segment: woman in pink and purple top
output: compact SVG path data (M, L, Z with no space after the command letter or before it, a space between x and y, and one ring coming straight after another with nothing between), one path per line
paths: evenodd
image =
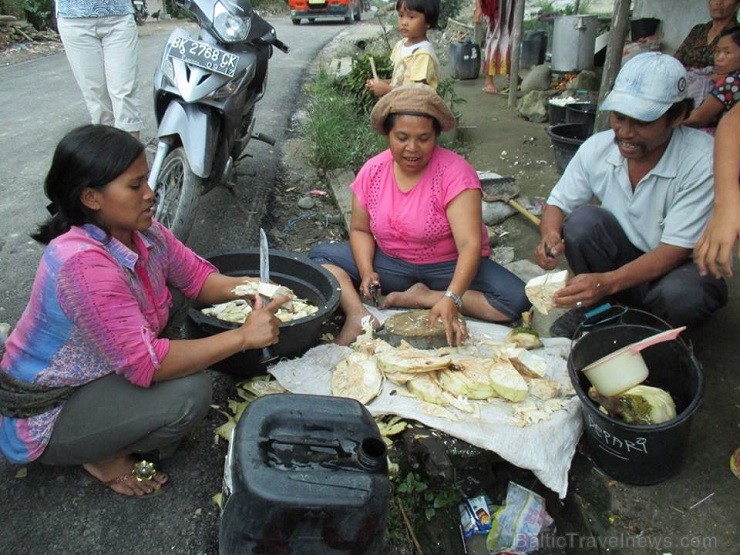
M45 186L53 216L32 237L46 245L36 276L28 305L7 341L0 366L0 451L10 462L21 464L36 460L49 465L82 465L90 474L116 492L128 496L145 496L159 491L169 478L145 461L138 462L134 454L158 452L161 458L173 453L181 439L208 411L211 395L211 379L202 369L244 349L260 348L277 342L279 321L273 313L286 298L282 296L263 308L259 299L244 326L208 338L193 340L171 340L159 337L169 318L172 300L168 285L180 290L189 299L208 304L234 299L233 288L246 279L223 275L177 240L167 229L152 219L153 194L148 184L148 168L143 145L126 132L104 125L88 125L69 132L57 146Z
M381 307L429 308L431 323L442 320L450 345L460 345L466 340L467 332L457 313L486 321L505 322L515 320L531 306L524 292L524 283L516 276L490 259L487 229L482 223L480 183L475 169L459 155L436 145L439 132L454 129L455 118L444 102L431 87L420 83L396 87L376 104L371 115L373 130L388 137L390 148L367 161L352 184L353 198L349 243L330 243L317 246L310 251L309 257L322 264L338 278L341 288L340 304L345 314L345 323L335 343L349 345L362 330L361 321L370 314L359 297L374 298L381 292L387 293Z

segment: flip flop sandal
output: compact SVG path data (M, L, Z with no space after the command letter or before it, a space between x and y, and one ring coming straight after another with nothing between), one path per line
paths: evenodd
M152 481L157 472L154 463L145 460L141 460L133 465L131 471L123 474L111 480L104 482L105 485L115 493L123 497L130 499L139 499L150 498L162 493L165 484L161 484L160 487L148 493L140 495L135 494L129 495L112 490L111 486L118 484L123 484L133 490L132 482Z

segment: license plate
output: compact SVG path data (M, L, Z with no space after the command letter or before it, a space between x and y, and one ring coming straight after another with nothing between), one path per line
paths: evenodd
M316 7L322 7L326 4L325 0L308 0L308 2L309 6Z
M222 50L205 43L181 37L174 37L169 44L168 55L171 57L180 59L186 62L211 71L230 77L234 76L239 60L239 56Z

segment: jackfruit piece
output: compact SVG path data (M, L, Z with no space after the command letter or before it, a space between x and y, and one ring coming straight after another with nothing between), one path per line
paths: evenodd
M426 402L442 406L451 406L463 412L475 414L476 410L467 400L453 396L442 388L433 374L427 373L423 373L415 375L406 385L407 390L416 397Z
M549 310L553 308L553 297L555 293L566 285L568 278L568 271L564 270L559 272L547 273L529 280L525 286L525 294L536 310L544 315L548 314Z
M428 352L411 347L407 348L400 348L381 352L376 355L378 367L385 373L392 373L396 372L407 373L422 373L434 371L449 367L450 363L450 359L432 355Z
M332 373L331 384L332 395L355 399L364 404L370 403L382 390L382 375L378 369L375 361L371 356L357 352L351 352L338 362L333 369Z
M452 367L438 372L437 377L440 384L445 390L456 396L462 396L472 399L485 399L495 396L496 392L491 383L490 373L492 362L472 357L454 357Z
M548 367L545 359L522 348L518 348L509 354L509 360L520 373L522 375L526 377L537 378L544 378L547 374Z
M558 396L560 392L560 384L554 380L538 378L534 378L529 380L528 384L529 388L529 394L540 399L545 400L554 398Z
M538 333L531 327L532 312L528 311L523 313L522 314L522 325L511 330L507 335L504 342L515 344L518 347L526 349L532 349L539 348L543 346Z
M526 382L523 378L510 362L506 361L493 363L489 374L493 388L499 396L513 402L519 402L524 400L528 394L528 387Z
M590 398L600 404L610 416L620 419L629 424L638 425L652 425L666 422L676 417L675 403L668 392L659 388L643 385L639 385L612 397L606 397L602 395L593 387L589 389L588 394Z

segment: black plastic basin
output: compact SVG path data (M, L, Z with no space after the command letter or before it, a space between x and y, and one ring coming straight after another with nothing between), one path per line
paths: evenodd
M297 296L320 307L316 313L281 325L279 342L271 347L273 354L281 358L292 358L303 354L318 343L322 325L334 312L339 304L339 284L331 273L305 256L297 253L270 249L270 281L290 288ZM259 249L253 248L239 251L214 255L206 258L226 275L259 277ZM262 351L257 349L238 353L213 365L214 369L241 377L249 377L266 373L266 366L260 362ZM189 337L197 338L210 336L237 327L241 325L204 315L198 308L189 308L186 331Z
M551 139L554 151L555 161L561 175L580 146L592 133L592 126L584 123L568 123L549 126L545 130Z

